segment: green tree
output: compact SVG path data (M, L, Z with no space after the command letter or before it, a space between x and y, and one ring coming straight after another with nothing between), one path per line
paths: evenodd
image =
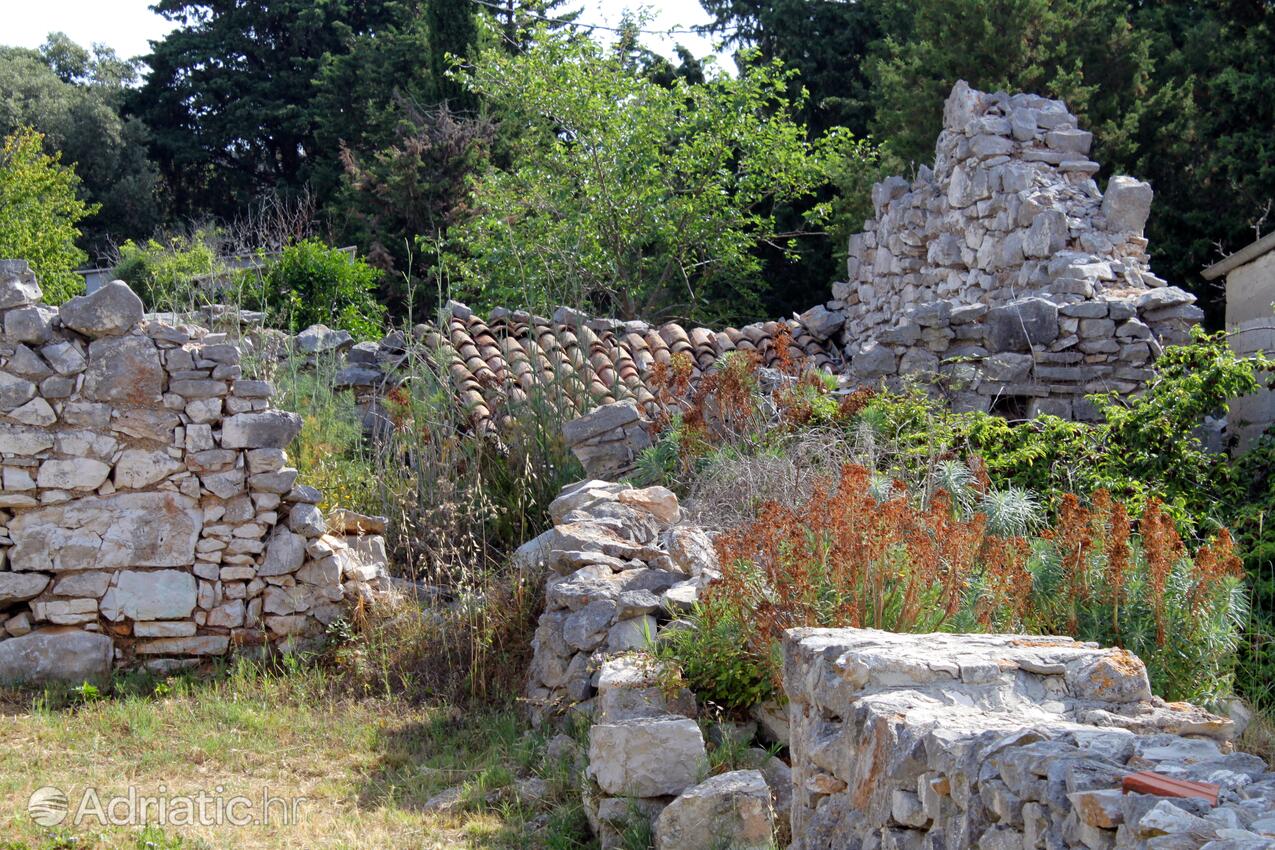
M881 56L869 63L868 71L878 106L872 122L874 133L888 141L894 153L905 160L929 162L941 124L941 105L957 79L964 79L977 89L1033 92L1062 99L1095 136L1095 157L1107 167L1120 170L1133 162L1153 65L1148 34L1133 27L1126 0L920 0L912 4L912 26L903 36L889 35L881 46Z
M773 205L809 197L825 181L829 160L850 150L847 133L838 133L812 144L792 115L788 74L776 65L748 66L737 79L722 75L697 85L678 77L665 86L628 70L625 56L587 39L544 33L528 53L512 56L498 49L483 50L466 80L509 123L529 129L514 144L509 167L492 167L473 183L473 215L453 231L464 291L478 301L511 303L544 302L574 303L628 318L673 314L707 318L737 318L756 312L762 283L756 247L763 242L791 248L795 235L777 230Z
M72 271L87 258L75 244L79 234L76 224L96 210L77 196L78 180L73 169L60 164L60 156L44 154L42 135L29 128L22 128L6 137L0 151L0 257L26 259L38 277L47 303L58 304L82 290L82 280Z
M383 148L361 154L346 146L341 156L346 171L344 185L332 205L334 221L347 238L366 247L368 262L388 273L387 278L397 281L404 275L421 275L437 267L436 245L466 212L467 179L487 164L495 129L488 117L457 114L444 104L432 109L417 109L412 103L402 104L403 116L393 139ZM391 291L392 306L401 308L406 293ZM413 253L417 255L411 269L408 262ZM426 287L426 292L437 291L437 285Z
M113 52L99 45L88 51L57 32L37 51L0 47L0 136L28 125L43 134L46 153L61 152L64 162L75 166L81 199L100 210L83 221L81 246L93 253L100 253L111 239L152 233L164 217L159 172L147 155L149 132L140 120L121 114L125 93L137 78L136 64L119 59Z
M361 99L372 96L365 79L384 80L419 57L407 49L386 57L361 37L396 29L420 16L424 0L235 0L159 0L154 9L180 26L156 44L146 60L152 71L131 100L133 108L154 131L153 150L174 195L176 210L180 215L208 213L231 218L245 201L272 190L286 196L301 189L316 172L340 173L338 147L318 132L325 119L357 132L370 107ZM331 98L316 97L316 84L324 67L362 45L358 55L372 64L334 73L332 84L346 87L345 111L335 111ZM420 47L420 41L399 41L396 47Z
M833 126L846 126L859 135L866 135L876 112L867 66L872 51L887 34L900 32L910 21L909 4L890 0L858 0L854 2L810 2L806 0L701 0L701 5L713 19L707 30L722 37L725 44L745 51L736 59L755 56L755 61L769 62L777 59L797 71L796 84L804 87L811 93L801 116L818 132Z
M1143 5L1134 20L1151 36L1160 96L1151 119L1143 123L1137 159L1130 172L1149 179L1157 192L1147 230L1154 267L1161 275L1196 291L1215 325L1222 321L1222 291L1200 279L1200 270L1275 228L1275 98L1275 4L1267 0L1213 0L1209 2L1177 1Z

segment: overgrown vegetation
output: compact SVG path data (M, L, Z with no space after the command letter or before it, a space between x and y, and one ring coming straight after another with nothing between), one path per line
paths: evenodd
M692 496L690 508L709 524L732 529L717 540L724 580L710 589L696 615L697 631L674 634L665 649L701 693L725 707L744 708L776 687L778 637L788 627L850 625L906 631L1017 630L1065 634L1128 648L1146 660L1156 691L1172 698L1216 701L1237 686L1254 699L1268 696L1258 667L1268 664L1269 594L1249 559L1249 580L1258 582L1254 615L1240 555L1264 534L1269 480L1260 458L1235 462L1206 451L1191 429L1207 414L1225 410L1227 399L1257 390L1272 361L1234 356L1222 335L1200 335L1192 345L1167 349L1146 391L1132 398L1092 397L1105 419L1093 424L1046 417L1016 422L978 412L956 414L920 389L846 393L790 355L786 338L777 340L777 370L760 370L754 357L737 352L692 387L689 359L676 357L656 375L659 394L673 414L639 464L639 477L673 484ZM1238 526L1245 547L1237 550L1226 525Z
M276 326L283 326L295 332L314 324L325 323L349 331L359 339L379 338L383 334L385 309L376 296L378 273L363 260L311 238L286 246L278 258L267 266L262 289L262 307L270 312Z
M76 197L78 180L73 169L61 164L60 154L49 155L43 152L41 135L28 127L19 129L4 138L0 150L0 256L27 260L37 275L47 304L59 304L83 290L83 281L73 272L87 256L76 245L78 222L96 210Z
M520 131L510 147L511 164L482 172L473 184L472 215L452 232L462 254L462 287L476 302L493 305L531 297L531 305L587 304L604 314L630 319L664 314L735 319L753 313L763 283L757 247L766 242L791 251L800 232L780 232L774 206L810 197L825 181L833 160L845 165L866 156L870 147L839 132L808 142L805 128L792 120L791 77L778 64L749 66L737 77L717 75L698 83L679 77L659 82L636 73L626 55L586 39L540 33L532 50L512 56L496 45L480 52L464 80Z
M1057 523L1035 535L1025 533L1036 522L1031 513L973 476L953 490L950 474L925 500L896 485L881 493L867 467L846 465L835 483L819 485L809 501L793 508L766 502L752 523L724 534L716 543L724 572L696 613L697 632L675 633L668 650L698 691L724 707L745 708L780 691L779 643L785 629L803 626L873 628L905 632L980 631L1064 634L1127 648L1146 661L1154 689L1167 698L1211 701L1230 693L1247 607L1241 564L1226 532L1193 554L1186 549L1168 517L1153 500L1133 533L1124 507L1100 490L1086 507L1074 496L1065 496Z

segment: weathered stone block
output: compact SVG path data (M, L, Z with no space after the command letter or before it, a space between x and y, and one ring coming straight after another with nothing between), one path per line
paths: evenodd
M594 725L590 730L588 773L605 793L615 796L630 796L645 798L679 794L696 782L707 768L707 755L701 731L696 721L682 717L666 717L630 720Z
M74 629L50 628L34 631L24 636L0 640L0 681L35 683L49 681L60 681L78 685L86 681L101 684L109 679L113 654L113 643L107 635Z
M718 775L688 789L663 810L655 822L655 850L709 850L714 847L727 846L741 850L766 850L773 846L774 818L770 790L761 772L754 770L739 770Z
M101 612L108 620L117 621L125 618L135 620L170 620L188 617L195 609L197 594L196 580L190 573L176 570L140 571L126 570L119 573L115 586L108 589L101 602Z
M157 405L164 387L164 372L154 343L146 337L133 335L98 339L89 344L88 363L84 378L83 393L88 400L138 406Z
M301 430L301 419L296 414L272 410L255 413L241 413L226 418L223 422L221 434L221 447L243 449L270 448L285 449Z
M1047 344L1057 339L1059 330L1057 305L1042 298L1028 298L1001 307L991 308L987 317L989 348L995 351L1026 351L1033 347Z
M91 338L123 335L141 323L143 316L143 302L123 281L116 280L103 285L93 293L72 298L60 306L59 315L65 325Z
M175 567L193 564L195 545L204 519L194 499L172 492L123 493L102 497L90 497L24 512L8 523L14 544L9 554L13 570L51 571L143 567Z

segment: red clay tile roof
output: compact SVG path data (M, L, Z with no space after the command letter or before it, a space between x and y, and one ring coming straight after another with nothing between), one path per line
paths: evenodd
M441 350L462 404L469 410L474 427L481 432L503 424L508 406L525 401L532 392L565 388L555 399L570 414L579 415L599 405L632 398L649 414L655 413L655 397L647 383L654 363L668 363L677 352L691 355L695 377L713 368L718 359L734 349L759 351L763 367L775 365L774 337L785 324L792 335L792 354L803 353L812 366L836 371L843 361L835 341L819 342L796 320L760 323L718 331L669 323L658 327L607 320L555 321L518 312L497 311L488 322L461 308L448 317L446 346L436 333L426 343Z

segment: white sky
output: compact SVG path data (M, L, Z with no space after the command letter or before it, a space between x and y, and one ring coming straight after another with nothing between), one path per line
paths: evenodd
M29 47L38 47L50 32L61 31L83 46L99 43L107 44L125 58L149 53L149 41L162 37L173 26L148 8L154 0L0 0L0 44ZM644 7L655 17L643 27L650 30L682 29L707 22L707 15L695 0L586 0L568 5L572 8L584 7L580 19L582 23L615 25L626 8ZM649 48L671 56L673 45L680 41L699 57L715 51L711 40L692 34L677 34L669 37L643 36ZM734 65L725 57L722 63L730 69ZM606 40L610 33L599 33L600 40Z

